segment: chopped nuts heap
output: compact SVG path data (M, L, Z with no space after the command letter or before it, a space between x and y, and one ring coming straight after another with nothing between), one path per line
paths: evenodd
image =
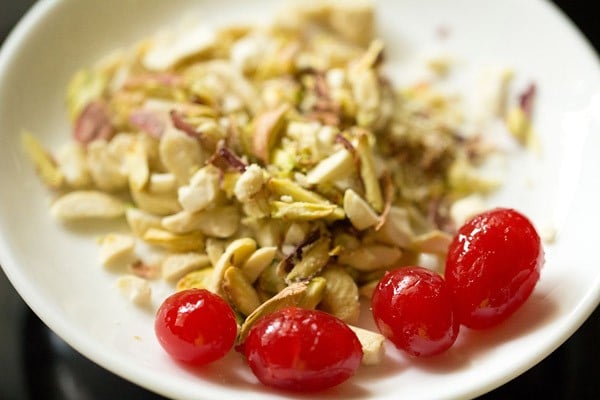
M120 54L76 74L68 87L68 109L74 125L74 139L52 157L30 133L22 139L43 181L59 195L51 210L59 220L125 217L133 236L109 235L101 241L102 263L136 263L134 240L162 249L164 255L154 274L175 285L176 289L207 288L227 299L241 318L241 341L254 321L262 315L291 304L325 310L353 325L359 319L359 295L368 296L385 270L415 262L421 252L443 258L453 228L453 215L462 220L470 211L455 201L491 188L477 175L476 166L485 154L464 133L458 101L435 90L435 82L423 82L397 90L382 73L385 51L383 42L374 37L374 13L369 1L353 5L327 0L285 15L267 27L234 27L142 42L129 53ZM119 278L119 287L136 303L149 303L150 287L139 275ZM365 346L365 363L378 363L383 349L381 335L359 330Z

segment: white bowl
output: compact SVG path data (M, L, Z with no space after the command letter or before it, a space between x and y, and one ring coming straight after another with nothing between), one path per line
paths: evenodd
M501 385L540 361L569 337L591 313L600 300L600 258L595 239L600 225L597 209L600 198L600 118L600 69L597 57L573 26L549 3L538 0L524 1L433 0L395 2L391 0L377 2L381 33L388 46L390 77L400 79L406 63L428 48L441 47L461 60L459 64L472 69L488 64L512 65L523 82L534 80L539 88L534 121L541 144L540 154L522 153L509 162L510 180L493 202L519 207L542 229L547 226L557 230L557 242L546 247L547 261L540 281L529 301L503 325L490 331L476 332L463 329L456 345L445 355L429 360L411 360L388 346L388 355L381 366L361 369L353 379L321 396L332 398L444 398L473 397ZM196 399L281 398L287 395L260 386L236 353L204 369L189 369L172 361L157 344L153 332L153 314L127 303L114 288L115 275L99 267L93 237L114 227L98 225L88 229L68 229L51 218L48 212L50 194L40 183L20 148L19 134L22 129L32 130L51 149L71 137L64 104L64 89L69 78L79 67L91 64L115 48L128 45L178 21L184 16L197 15L199 23L217 25L232 21L255 21L270 17L280 6L276 0L246 2L239 0L201 1L115 0L95 1L39 1L11 34L0 54L0 262L13 285L44 322L78 351L109 370L144 387L170 397ZM169 292L169 287L157 285L154 307ZM450 34L441 42L435 33L443 26Z

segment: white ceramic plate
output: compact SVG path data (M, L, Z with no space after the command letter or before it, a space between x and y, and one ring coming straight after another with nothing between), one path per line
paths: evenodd
M571 24L548 2L513 0L497 1L463 0L379 1L378 18L389 50L390 74L398 80L405 64L426 49L441 46L469 68L495 64L512 65L522 81L534 80L539 88L534 121L543 149L539 155L523 154L510 161L510 181L494 202L520 208L540 227L552 226L558 231L556 244L547 247L547 262L539 285L526 305L499 328L485 332L462 331L457 344L442 358L413 362L389 347L383 366L361 369L355 378L322 396L333 398L445 398L472 397L497 387L534 365L567 339L591 313L600 300L600 258L595 240L600 222L596 206L600 203L600 116L600 69L597 57ZM191 14L211 23L267 19L280 6L276 0L262 1L118 0L90 2L66 1L39 1L11 35L0 54L0 260L7 276L32 309L58 334L79 351L102 366L146 388L171 397L196 399L277 398L285 396L260 386L235 353L205 369L193 370L172 362L159 347L152 332L153 315L126 302L114 288L115 276L97 264L94 237L114 227L97 226L92 229L67 229L48 216L49 193L40 183L19 147L19 132L24 128L31 130L47 145L54 148L70 136L63 100L66 83L76 68L90 64L114 48L128 45ZM156 287L155 307L168 292L166 287ZM449 34L442 44L436 34L442 26Z

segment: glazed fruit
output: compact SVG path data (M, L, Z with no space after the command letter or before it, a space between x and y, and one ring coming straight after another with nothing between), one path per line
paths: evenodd
M234 314L230 306L220 297L204 289L190 289L175 293L167 298L159 308L155 321L155 332L159 342L169 355L180 361L196 365L206 364L222 357L233 347L237 332L237 327Z
M333 316L320 311L289 307L264 317L253 326L241 350L253 372L263 384L281 389L295 391L318 391L337 385L351 377L359 366L363 355L361 345L355 334L345 323Z
M459 331L459 325L454 315L450 293L443 279L439 274L421 267L403 267L386 273L377 286L372 297L372 311L377 326L381 333L394 343L396 347L414 356L431 356L439 354L450 348L455 341Z
M499 208L478 215L463 225L455 236L449 248L446 262L445 277L452 294L458 319L463 324L471 328L482 329L497 325L514 313L529 297L540 277L540 270L544 261L544 255L540 238L531 222L519 212L512 209Z

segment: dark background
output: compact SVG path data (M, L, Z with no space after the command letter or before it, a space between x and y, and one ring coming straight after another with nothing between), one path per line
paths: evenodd
M0 271L0 400L55 400L137 399L152 400L161 398L119 378L94 364L73 350L54 334L29 310L9 283L4 274ZM538 365L512 381L479 398L483 400L530 398L559 399L600 399L600 309L597 309L577 332L565 343ZM600 15L592 10L595 1L575 0L555 0L557 4L581 30L598 51L600 47ZM21 16L33 2L32 0L0 0L0 43Z

